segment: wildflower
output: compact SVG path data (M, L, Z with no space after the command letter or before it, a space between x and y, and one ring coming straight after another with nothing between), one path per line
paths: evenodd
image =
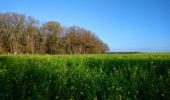
M72 86L71 89L72 91L74 88L74 86Z
M162 95L163 96L164 96L163 92Z

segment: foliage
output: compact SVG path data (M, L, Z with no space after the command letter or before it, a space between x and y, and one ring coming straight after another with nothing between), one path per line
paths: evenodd
M41 24L38 23L39 21L31 17L29 17L20 14L7 12L8 13L0 13L0 54L5 54L9 53L14 54L62 54L79 54L100 53L104 53L109 49L107 45L101 40L94 35L91 31L75 26L74 26L67 28L62 27L60 23L53 21L49 21L45 23Z
M150 99L154 100L161 99L167 100L170 99L170 54L112 54L108 55L59 55L55 56L43 55L0 55L0 96L1 100L12 99L20 99L24 100L31 99L37 100L41 99L58 100L91 100L95 99L100 100L105 100L124 99L131 100L142 99L140 100Z

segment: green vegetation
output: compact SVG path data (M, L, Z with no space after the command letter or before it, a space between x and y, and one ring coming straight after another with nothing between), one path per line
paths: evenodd
M124 99L129 100L133 100L139 99L143 100L150 99L154 100L161 99L170 99L170 54L110 54L106 55L58 55L54 56L46 55L0 55L0 96L1 100L15 100L13 99L22 100L45 100L47 99L52 100L56 99L61 100L97 100L120 100Z

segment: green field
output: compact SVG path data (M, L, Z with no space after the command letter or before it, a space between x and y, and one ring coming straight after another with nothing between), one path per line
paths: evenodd
M103 54L99 55L58 55L54 56L48 55L0 55L0 99L3 100L66 100L125 100L138 100L136 99L147 100L149 99L154 100L170 100L170 54Z

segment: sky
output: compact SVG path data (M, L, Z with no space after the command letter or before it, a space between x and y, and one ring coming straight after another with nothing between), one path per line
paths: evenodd
M94 33L104 42L109 46L111 52L129 52L127 51L134 52L134 51L141 52L170 52L170 0L0 0L0 13L9 12L13 12L23 14L27 16L31 16L43 23L49 21L55 21L60 22L62 26L67 27L74 25L82 27L92 31Z

